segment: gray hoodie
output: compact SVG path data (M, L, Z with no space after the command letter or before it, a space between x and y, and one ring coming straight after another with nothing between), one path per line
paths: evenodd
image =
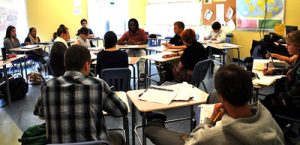
M190 136L186 141L185 145L199 145L203 144L208 145L265 145L284 145L284 139L283 134L281 130L267 109L259 102L251 105L252 112L255 114L252 116L247 118L243 118L235 119L225 114L220 121L219 120L213 128L211 124L205 123L201 125L194 129Z

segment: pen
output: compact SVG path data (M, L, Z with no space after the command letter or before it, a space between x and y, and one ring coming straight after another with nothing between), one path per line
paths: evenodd
M148 89L149 88L146 89L141 93L139 95L140 98Z
M213 122L216 122L217 120L222 114L224 110L224 108L221 108L216 116L213 120Z
M258 80L259 79L260 79L259 75L256 73L255 74Z

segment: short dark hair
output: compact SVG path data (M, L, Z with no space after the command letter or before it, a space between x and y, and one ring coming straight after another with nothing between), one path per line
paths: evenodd
M197 41L196 38L195 31L192 29L188 29L184 30L181 34L181 39L186 43L190 45L194 42Z
M243 68L237 65L233 64L228 64L230 65L224 65L220 67L215 76L215 82L214 80L215 86L215 90L216 88L217 93L221 95L223 99L227 100L231 105L236 106L240 106L244 105L249 102L252 97L253 93L253 86L252 81L251 74Z
M88 28L84 27L83 26L80 30L79 28L78 35L82 34L87 35L89 35L89 31Z
M181 21L177 21L173 24L176 25L183 30L184 30L185 26L185 24Z
M115 33L113 31L109 31L105 33L104 38L104 47L106 48L110 48L116 45L117 41L117 37Z
M128 26L129 32L130 30L129 26L130 22L134 22L135 26L136 25L138 31L139 27L139 24L137 20L138 19L132 18L128 21Z
M14 28L15 30L15 27L11 25L7 27L5 38L11 38L11 32Z
M212 25L212 29L215 30L220 30L221 28L221 24L220 23L216 21L216 23L215 21Z
M59 36L63 33L67 33L68 29L68 28L64 26L60 26L57 30L57 36Z
M84 66L86 62L90 62L91 60L91 58L90 51L86 48L80 45L72 45L71 47L66 50L64 57L64 64L67 71L80 71Z
M80 22L81 26L83 23L83 22L87 22L87 20L86 19L82 19Z

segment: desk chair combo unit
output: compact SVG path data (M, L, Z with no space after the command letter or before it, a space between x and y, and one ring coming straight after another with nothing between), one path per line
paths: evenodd
M131 72L129 68L108 68L102 70L101 75L100 77L110 86L113 91L126 91L130 90L130 84ZM111 130L121 130L123 131L126 138L126 144L129 145L129 127L128 118L129 117L125 116L123 118L123 129L108 129Z

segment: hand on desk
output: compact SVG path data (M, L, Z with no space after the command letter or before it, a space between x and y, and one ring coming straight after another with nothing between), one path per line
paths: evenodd
M215 104L214 108L213 113L210 118L210 119L212 122L216 122L220 120L221 120L222 116L225 114L225 110L222 105L221 103L216 103L218 104Z
M166 54L161 57L163 58L169 58L173 57L178 56L175 52L174 54Z
M266 68L263 70L263 74L266 75L273 75L274 71L274 69L272 69L268 68L270 69Z

